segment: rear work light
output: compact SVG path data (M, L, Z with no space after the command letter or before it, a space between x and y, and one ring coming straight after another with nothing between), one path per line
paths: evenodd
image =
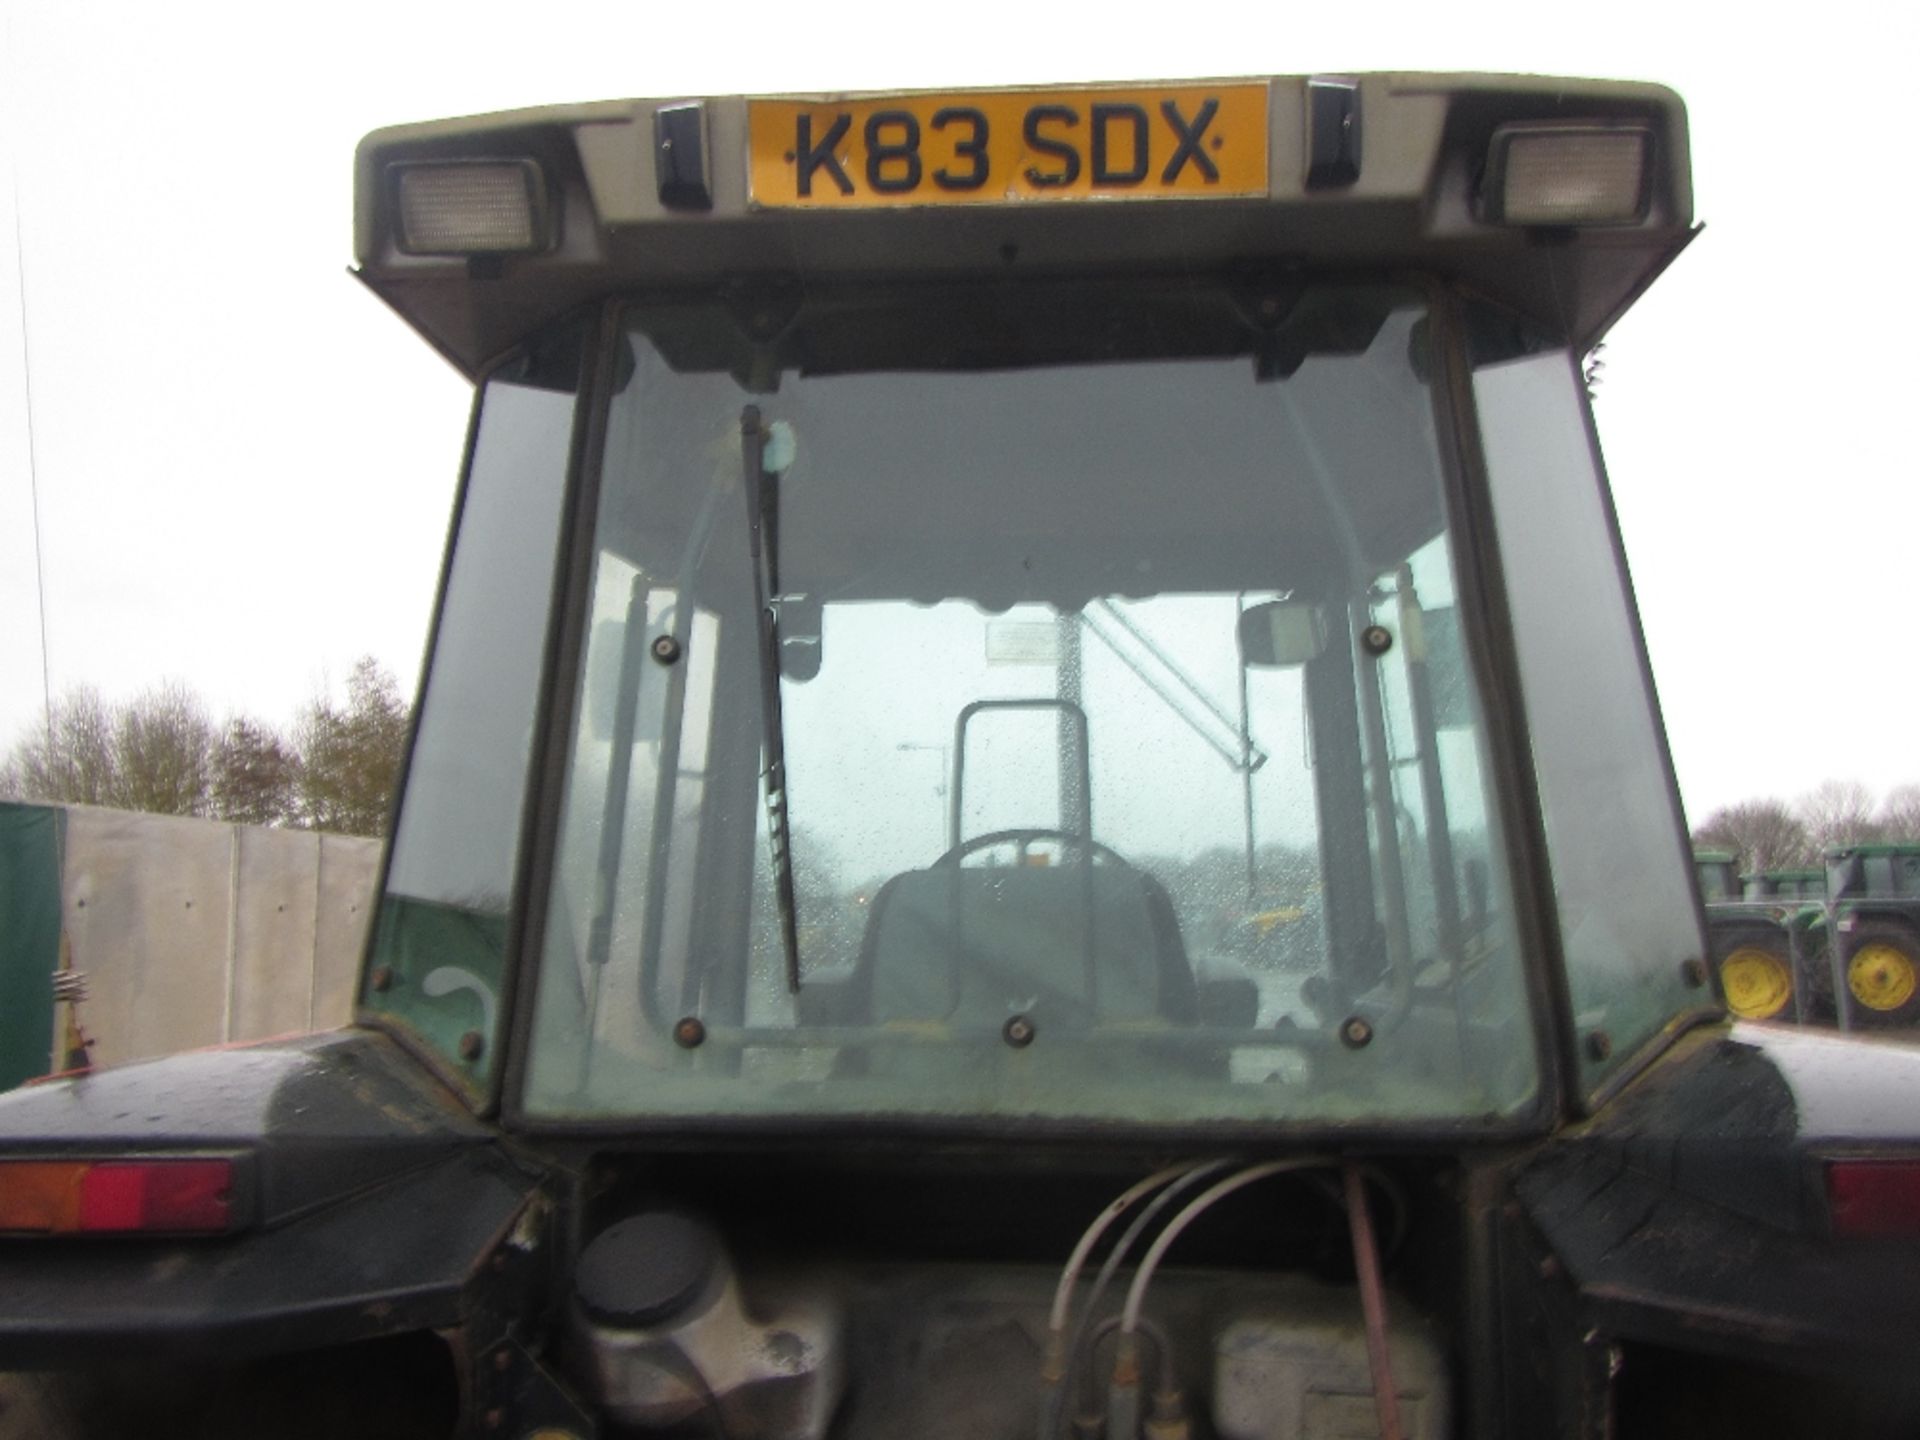
M1851 1239L1920 1237L1920 1159L1904 1160L1838 1160L1828 1162L1826 1180L1834 1235Z
M397 247L411 255L465 256L539 252L550 248L549 217L545 184L539 166L530 160L399 163L391 168Z
M197 1158L0 1161L0 1233L49 1235L84 1234L176 1234L225 1232L234 1226L234 1161L230 1158Z
M1485 189L1487 218L1495 223L1520 226L1601 226L1637 224L1647 216L1653 135L1643 126L1550 123L1506 125L1495 130L1489 150Z

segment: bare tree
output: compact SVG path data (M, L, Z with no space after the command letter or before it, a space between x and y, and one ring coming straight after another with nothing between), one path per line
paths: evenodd
M1876 817L1873 796L1865 786L1856 781L1827 780L1800 798L1794 808L1813 841L1817 852L1831 846L1873 842L1883 837Z
M409 725L409 713L393 677L371 657L360 659L347 680L347 704L338 707L326 696L316 697L303 712L294 731L299 757L294 790L301 823L313 828L376 836L383 830L395 785Z
M1774 798L1740 802L1714 811L1693 832L1692 840L1696 849L1732 852L1742 872L1804 867L1818 863L1818 848L1805 823L1784 803Z
M387 812L408 727L408 711L392 677L369 657L355 664L344 707L319 696L302 713L292 737L243 715L216 726L201 699L179 683L161 685L124 704L108 706L93 689L78 686L54 703L46 724L29 729L0 764L0 795L57 804L94 804L141 811L222 818L253 825L302 825L361 834L378 834Z
M212 813L212 787L217 731L202 701L182 684L170 682L146 691L114 713L112 729L113 780L107 791L107 803L124 809L166 814L202 816Z
M97 692L89 687L76 687L51 704L45 725L33 727L14 747L6 767L6 791L18 798L54 803L111 804L115 781L114 720Z
M1894 842L1920 843L1920 784L1909 783L1897 786L1890 790L1883 799L1878 816L1878 825L1883 839Z
M250 825L273 826L295 823L297 813L295 798L298 757L286 740L271 727L245 717L230 719L214 751L211 784L212 810L219 818Z

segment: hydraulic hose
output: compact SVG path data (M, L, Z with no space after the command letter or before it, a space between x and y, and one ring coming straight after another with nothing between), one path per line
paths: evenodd
M1091 1251L1110 1226L1144 1196L1199 1167L1198 1163L1187 1163L1166 1168L1135 1184L1109 1204L1086 1229L1069 1258L1057 1284L1049 1319L1049 1331L1057 1336L1065 1329L1074 1287Z
M1037 1432L1038 1440L1051 1440L1067 1410L1067 1382L1073 1359L1065 1334L1074 1288L1092 1250L1111 1225L1144 1197L1205 1167L1205 1162L1192 1162L1162 1169L1131 1186L1102 1210L1084 1231L1062 1271L1055 1292L1049 1318L1049 1330L1040 1373L1041 1390ZM1109 1255L1108 1266L1118 1263Z
M1373 1230L1363 1176L1357 1165L1347 1164L1343 1174L1346 1207L1365 1320L1369 1361L1381 1440L1403 1440L1397 1392L1391 1369L1386 1327L1387 1321L1377 1242Z
M1058 1387L1043 1406L1041 1437L1046 1440L1056 1435L1067 1413L1068 1398L1073 1396L1075 1377L1093 1366L1090 1351L1083 1360L1082 1351L1110 1280L1141 1235L1166 1208L1182 1194L1233 1164L1230 1159L1197 1163L1169 1183L1145 1205L1110 1250L1092 1284L1071 1336L1061 1348L1059 1331L1049 1333L1049 1357L1058 1357L1050 1368L1049 1377ZM1094 1330L1093 1344L1119 1321L1114 1316ZM1161 1352L1170 1366L1170 1354L1163 1345Z
M1160 1233L1146 1253L1130 1287L1122 1314L1121 1330L1124 1337L1138 1331L1141 1311L1147 1289L1160 1262L1170 1247L1189 1224L1219 1199L1259 1180L1281 1173L1329 1166L1333 1163L1322 1157L1302 1157L1251 1165L1212 1185L1177 1214Z

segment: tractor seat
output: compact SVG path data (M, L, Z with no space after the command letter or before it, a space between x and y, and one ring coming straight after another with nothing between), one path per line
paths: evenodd
M1015 1014L1027 1015L1044 1027L1151 1021L1195 1023L1199 1012L1197 990L1169 898L1158 880L1128 864L1075 864L983 868L941 865L896 875L875 895L863 937L858 978L867 990L873 1022L914 1021L997 1028Z

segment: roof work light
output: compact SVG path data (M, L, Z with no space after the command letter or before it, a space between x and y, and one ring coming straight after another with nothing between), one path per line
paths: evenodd
M411 162L392 166L396 239L401 252L412 255L463 255L533 253L550 248L549 215L544 180L538 164L530 160Z
M1490 144L1485 192L1488 219L1496 223L1530 226L1600 226L1637 224L1645 218L1648 206L1652 135L1645 126L1594 123L1519 123L1496 128Z

